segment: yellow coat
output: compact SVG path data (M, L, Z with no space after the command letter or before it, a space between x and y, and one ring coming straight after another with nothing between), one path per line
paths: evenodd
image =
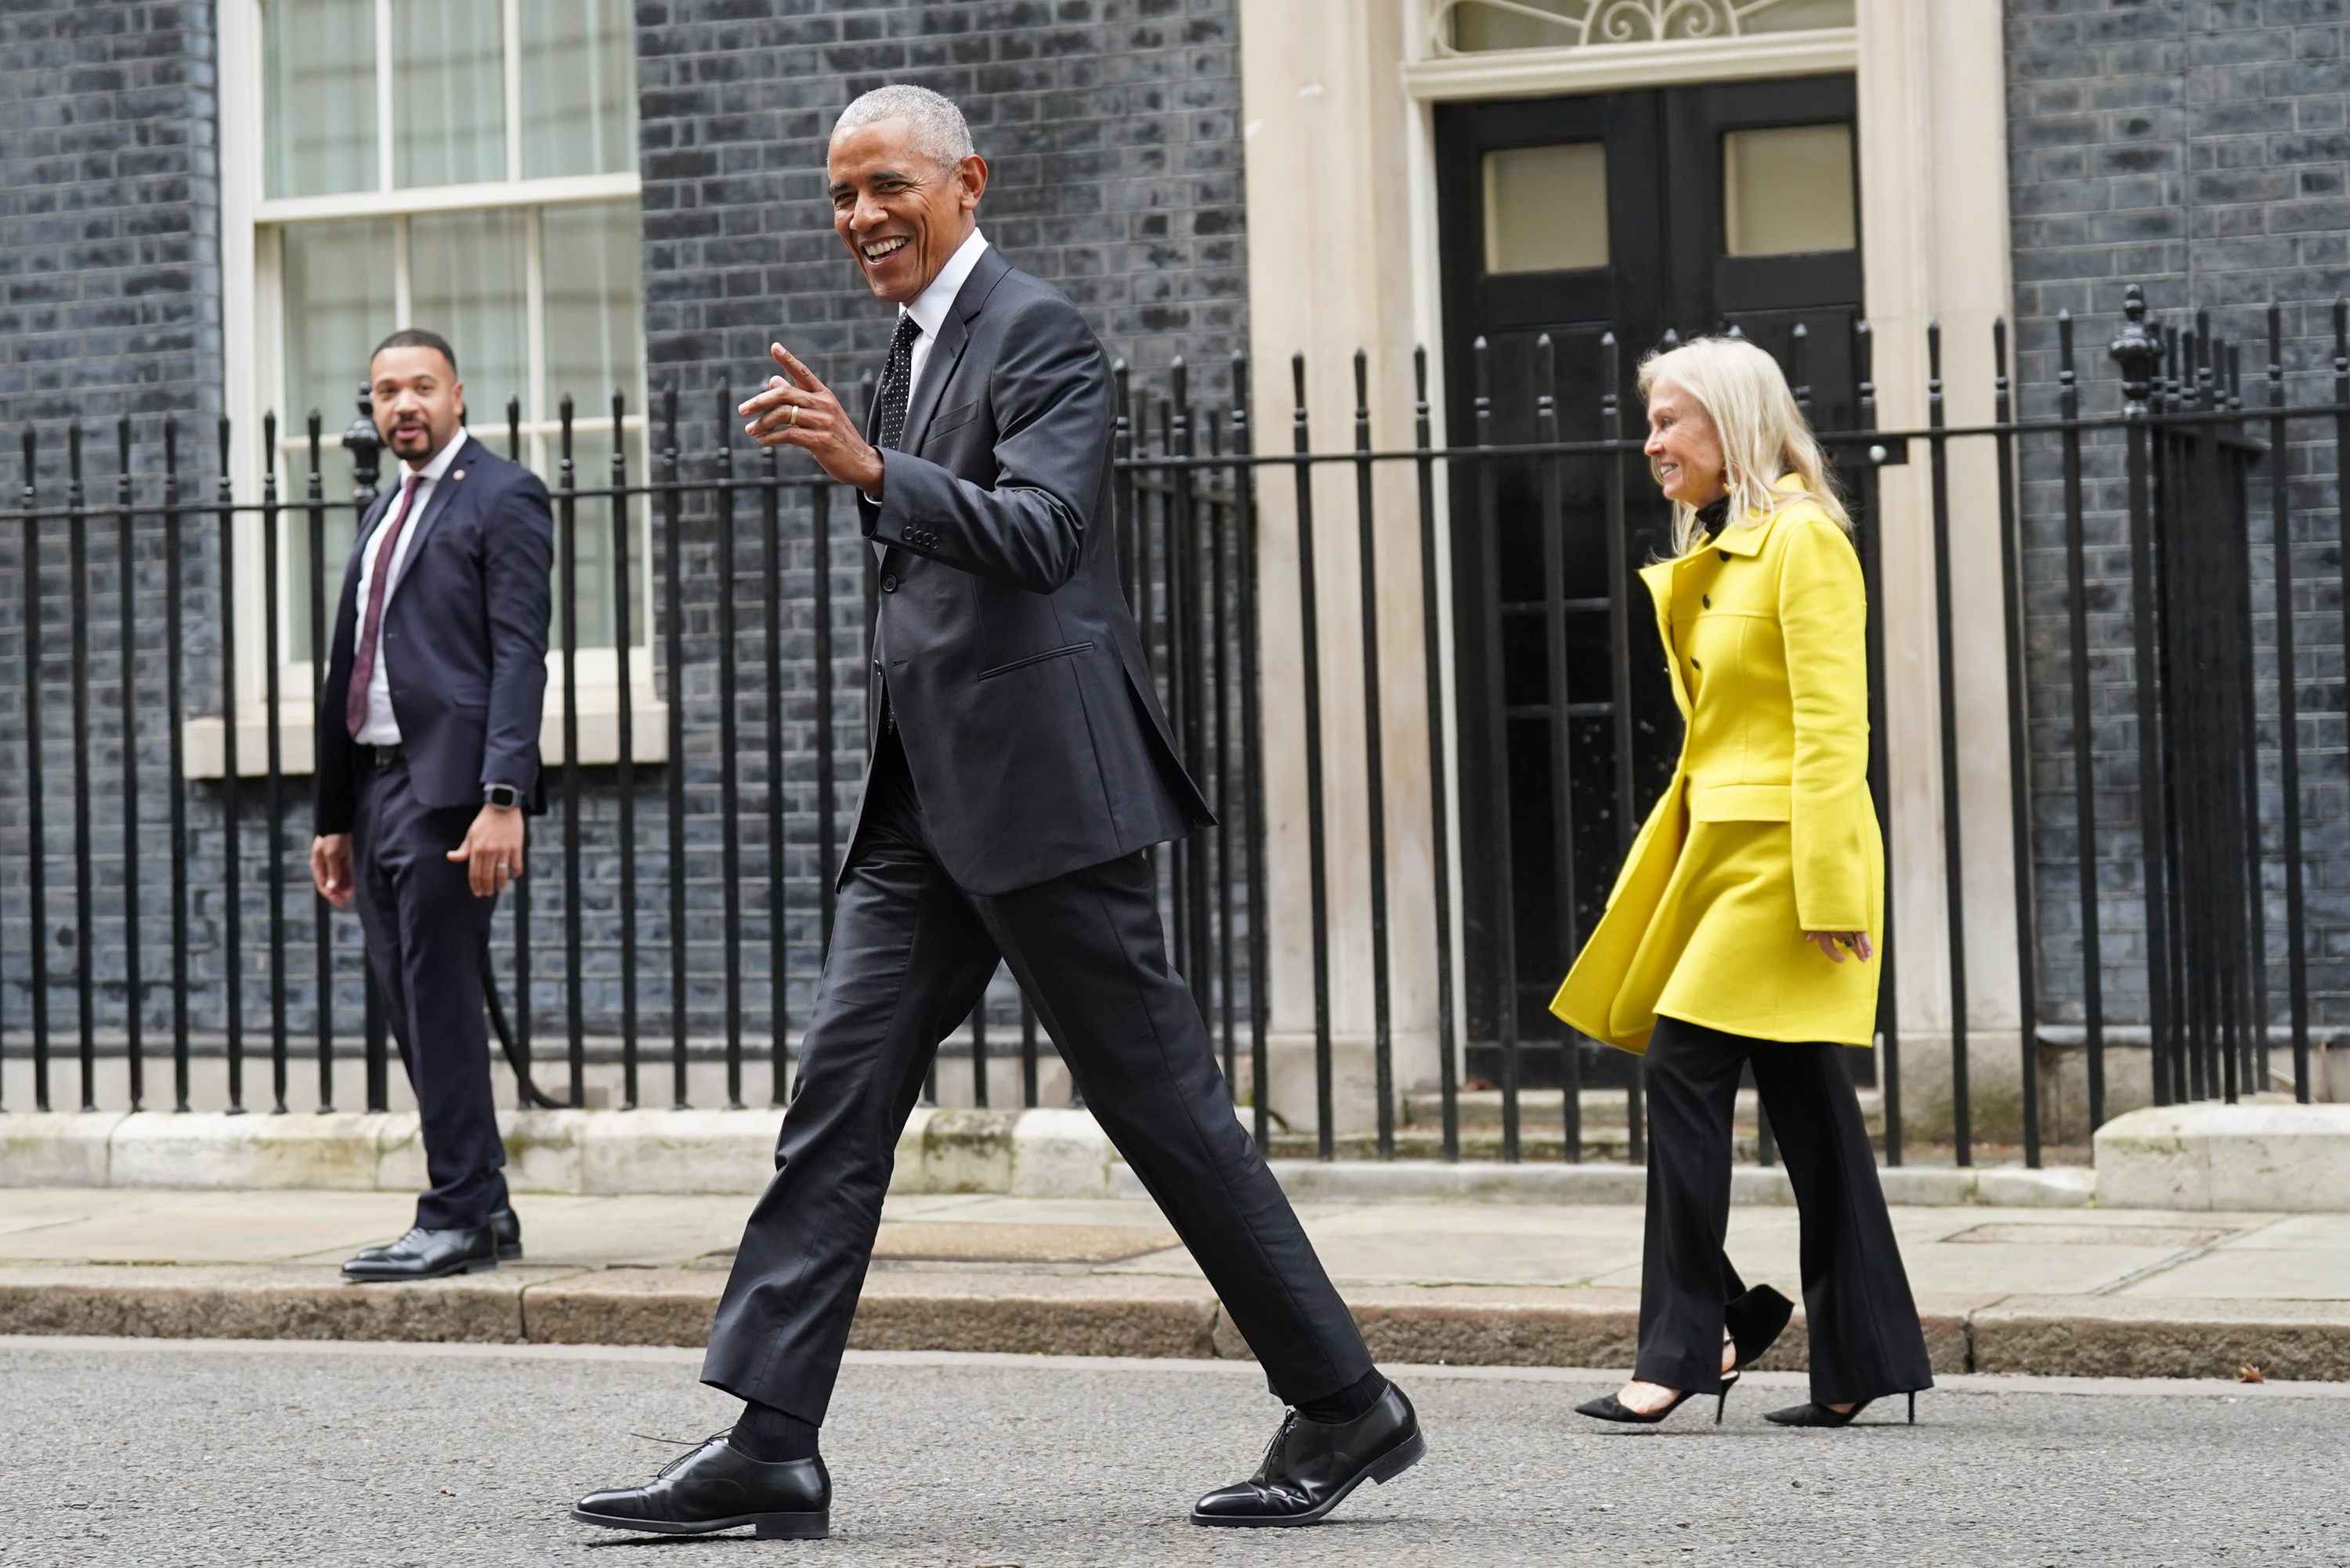
M1753 1038L1868 1045L1873 1040L1879 963L1833 961L1802 937L1805 930L1883 930L1883 842L1866 780L1868 743L1865 587L1857 556L1843 532L1816 504L1799 500L1753 526L1732 526L1686 556L1644 568L1687 734L1676 774L1632 844L1601 920L1551 1004L1554 1013L1589 1036L1642 1053L1659 1013Z

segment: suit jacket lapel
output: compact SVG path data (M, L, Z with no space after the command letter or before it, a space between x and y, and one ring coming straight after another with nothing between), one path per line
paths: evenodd
M992 245L983 252L964 282L931 349L909 409L902 450L918 453L930 422L937 411L945 389L970 339L969 322L979 314L990 294L1011 265Z
M436 484L422 514L414 526L401 556L403 576L406 566L414 563L431 533L451 508L463 486L462 475L479 460L478 442L470 438ZM396 589L399 578L395 577L391 586Z

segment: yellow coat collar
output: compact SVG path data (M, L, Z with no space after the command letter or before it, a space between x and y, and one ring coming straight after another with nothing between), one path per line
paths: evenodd
M1761 553L1774 524L1790 509L1783 505L1752 524L1726 527L1710 542L1707 547L1716 549L1735 556L1752 557ZM1799 492L1804 484L1800 475L1792 472L1774 480L1773 490L1783 493ZM1680 559L1690 559L1697 553L1693 551ZM1749 517L1756 514L1750 509Z

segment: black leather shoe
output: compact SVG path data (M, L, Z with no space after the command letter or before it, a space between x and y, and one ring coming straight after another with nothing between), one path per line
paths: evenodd
M490 1219L490 1225L497 1241L497 1257L502 1262L518 1261L524 1256L518 1219L510 1206L494 1210ZM380 1258L400 1243L393 1242L362 1249L354 1256L359 1260Z
M344 1278L360 1282L400 1282L430 1280L454 1274L494 1270L498 1264L498 1247L493 1227L484 1226L442 1230L413 1229L397 1241L380 1249L370 1249L343 1264Z
M758 1539L822 1539L828 1537L829 1477L821 1458L777 1462L761 1462L740 1453L719 1433L666 1467L646 1486L592 1492L569 1511L573 1521L606 1528L679 1535L703 1534L752 1525Z
M1419 1461L1427 1450L1411 1404L1392 1384L1378 1403L1356 1420L1336 1426L1311 1421L1292 1409L1285 1417L1253 1479L1209 1492L1195 1504L1191 1521L1203 1526L1295 1527L1317 1523L1366 1479L1383 1485Z

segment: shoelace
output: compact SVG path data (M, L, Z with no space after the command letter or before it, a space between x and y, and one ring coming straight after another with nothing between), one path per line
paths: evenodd
M675 1458L656 1473L656 1480L663 1478L692 1458L711 1442L723 1439L728 1436L730 1428L697 1441L669 1438L654 1435L631 1432L628 1435L646 1440L683 1448L687 1450Z

